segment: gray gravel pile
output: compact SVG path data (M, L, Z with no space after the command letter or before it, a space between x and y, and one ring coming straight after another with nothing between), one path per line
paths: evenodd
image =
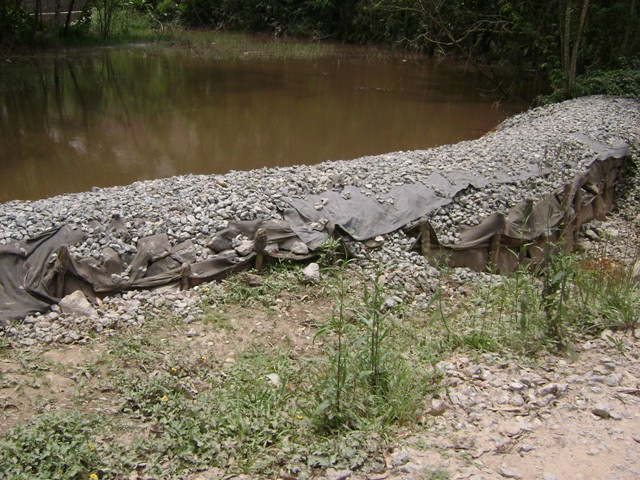
M71 224L87 233L86 242L71 249L73 256L98 258L102 249L109 246L125 258L135 252L138 238L165 232L173 245L188 239L194 240L198 261L206 258L212 253L205 247L212 236L227 226L229 221L280 218L290 199L323 192L330 189L340 191L344 186L351 185L379 194L388 193L392 187L417 182L426 182L429 175L437 171L446 175L450 171L482 173L488 180L502 178L501 182L478 189L470 186L456 196L453 203L434 212L429 219L443 243L456 243L459 225L474 225L495 211L504 212L525 199L533 199L560 187L584 170L594 152L571 136L575 133L585 134L594 140L611 144L621 141L632 142L638 137L640 122L640 101L597 96L583 98L531 110L503 122L496 130L479 139L427 150L392 153L346 161L326 162L318 165L263 169L245 172L232 171L224 175L195 176L191 175L139 182L129 185L55 197L31 202L13 201L0 205L0 244L27 239L52 228ZM408 294L417 295L432 290L437 280L437 271L429 266L424 258L407 250L412 241L400 231L386 236L380 248L367 252L372 259L386 266L385 279L390 286L402 287ZM126 311L125 323L136 324L136 309L122 306ZM114 218L121 218L126 229L108 228ZM122 315L108 323L104 312L95 316L110 325L122 320ZM520 178L523 171L542 172L525 179ZM365 247L357 242L353 248L364 255ZM49 318L54 325L59 321L55 309ZM42 338L57 338L55 332L44 332ZM128 294L133 297L155 294L136 292ZM187 307L180 315L193 316Z
M137 239L165 231L174 244L190 238L195 241L201 258L209 254L204 247L212 234L224 228L230 220L249 220L257 218L281 218L281 210L288 206L288 199L353 185L385 194L394 186L423 181L434 171L449 172L453 170L482 173L486 176L507 175L516 179L520 172L532 166L549 170L548 174L497 185L489 185L480 191L470 187L459 195L454 203L433 214L431 220L442 241L455 241L459 224L475 225L493 211L504 211L526 198L535 198L566 183L577 173L583 171L591 151L570 135L576 132L585 133L595 140L610 143L621 140L631 142L637 137L640 123L640 101L599 97L587 97L534 109L507 120L497 130L479 139L422 151L399 152L347 161L327 162L314 166L300 166L229 173L225 175L195 176L191 175L136 183L126 186L101 189L31 202L13 201L0 205L0 243L26 239L46 230L66 224L76 225L88 234L88 240L76 249L78 255L98 255L101 247L108 245L121 254L134 252ZM127 235L106 231L105 227L114 216L121 216L126 223Z
M86 305L82 311L65 307L65 305L53 305L51 311L28 316L21 322L10 325L5 329L5 334L12 342L25 346L54 343L69 344L74 343L85 344L89 337L98 333L104 335L112 335L120 329L133 328L143 325L146 318L171 315L182 319L185 324L194 323L203 313L201 308L202 286L188 291L181 291L174 286L157 289L152 291L148 290L131 291L97 300L98 306L89 304L85 298Z

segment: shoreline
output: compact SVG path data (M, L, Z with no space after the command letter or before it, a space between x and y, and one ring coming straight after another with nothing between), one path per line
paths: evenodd
M104 225L116 214L125 220L133 238L166 231L172 243L190 238L202 247L209 236L224 228L229 221L281 218L291 199L297 199L331 190L339 191L348 186L365 189L375 195L388 194L392 187L428 181L431 173L438 171L445 175L453 170L472 173L480 172L489 180L500 175L504 177L499 184L488 184L481 188L468 188L443 212L437 211L430 219L443 242L455 242L458 236L455 230L459 225L474 226L491 213L502 212L528 198L536 198L570 181L575 174L583 170L591 150L571 136L578 132L594 140L609 144L621 140L631 145L640 136L640 101L596 96L576 99L533 109L508 118L493 131L477 139L425 150L397 152L348 160L330 161L311 166L274 167L248 171L230 171L225 174L180 176L134 182L130 185L101 188L31 201L13 200L0 205L0 245L15 240L21 241L62 225L74 225L92 236L98 230L88 225L93 222ZM531 172L527 179L517 178L524 169Z
M239 479L284 477L305 479L436 478L575 478L636 478L640 417L636 415L640 382L638 306L640 210L640 165L637 151L628 157L628 169L616 186L616 208L605 221L594 220L581 227L580 244L587 254L553 256L544 272L519 271L512 277L430 264L425 257L409 251L411 239L400 229L376 239L376 247L350 240L357 257L342 270L325 258L314 280L298 265L275 266L262 275L247 272L182 291L175 285L146 290L132 290L72 305L69 298L43 312L0 327L0 372L3 376L0 455L7 470L55 476L39 450L72 452L54 465L56 471L77 466L85 477L172 478L199 480L234 475ZM314 406L330 396L336 345L346 345L353 379L368 373L368 322L379 310L384 330L384 370L393 381L391 389L373 394L384 410L399 413L388 426L376 410L356 413L368 423L332 430L330 436L314 427L322 418ZM245 173L209 181L193 176L178 179L180 184L220 184L219 189L240 189L240 178L278 178L276 171ZM70 207L101 192L88 193L19 204L37 214L61 201ZM565 292L545 295L545 281L559 272L571 283L566 306L556 304ZM94 229L93 242L118 240L135 248L132 238L115 237L95 221L78 229ZM481 190L470 186L458 194L447 213L462 212ZM513 184L499 182L478 198L487 202L503 187L502 194L538 192L513 192ZM118 199L131 198L127 192L146 192L149 183L113 189ZM552 333L547 308L550 304L566 331ZM349 323L345 335L337 337L336 317ZM254 427L249 437L231 425L246 425L247 417ZM163 228L131 219L130 229ZM636 132L638 107L635 103L629 124ZM580 144L571 144L572 152L592 156ZM522 185L542 185L535 174ZM432 152L409 152L395 155L436 155ZM353 389L356 402L368 390ZM332 456L326 464L317 462L320 454ZM281 189L293 188L281 174ZM377 164L361 176L382 171ZM264 465L252 459L272 456ZM556 181L545 172L546 186ZM438 151L454 152L456 145Z
M210 239L232 222L258 219L280 220L292 201L328 191L340 192L355 188L384 204L395 187L418 184L437 175L483 174L481 189L470 182L456 194L451 203L430 213L428 219L442 243L457 244L461 226L473 227L495 212L504 214L523 200L536 199L568 183L591 162L594 153L587 145L577 140L575 134L579 133L601 143L632 142L637 138L640 121L640 101L599 97L581 98L530 110L505 120L496 130L478 139L426 150L393 153L305 166L266 168L250 171L232 171L223 175L191 175L139 182L128 185L59 196L35 201L12 201L0 205L0 245L10 245L66 225L81 231L86 237L85 241L68 249L74 258L92 258L101 263L104 248L114 250L124 262L123 278L129 278L131 257L136 254L139 239L165 233L172 246L192 240L194 260L203 261L211 257ZM350 242L357 257L386 266L386 281L391 288L402 292L414 302L426 302L437 281L437 272L425 257L409 250L413 241L401 229L384 235L381 247L369 251L363 242ZM197 313L190 301L179 313L193 319ZM114 218L121 219L123 228L117 231L107 228ZM143 290L122 293L121 298L147 296ZM461 281L474 275L461 269ZM55 338L45 333L36 338ZM40 314L26 324L34 325ZM107 324L119 321L115 316Z

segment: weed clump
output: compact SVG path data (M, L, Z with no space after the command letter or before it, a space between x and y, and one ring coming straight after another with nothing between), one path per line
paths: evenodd
M549 255L544 265L535 267L524 265L509 277L487 275L484 281L478 282L469 296L455 301L445 298L442 286L434 293L430 306L430 322L436 329L435 335L450 349L464 346L482 352L510 350L518 354L532 355L544 350L561 351L568 349L578 336L598 334L607 329L620 330L637 328L640 323L640 285L633 278L632 266L613 260L606 255L594 256L559 251Z
M405 348L401 344L408 339L395 337L395 317L385 303L384 286L381 280L383 271L378 267L373 278L362 281L361 295L359 299L350 294L346 270L348 262L342 262L336 271L335 310L329 321L318 330L316 337L323 337L327 342L325 350L326 357L317 359L317 374L321 381L321 388L316 392L318 404L313 413L314 424L320 431L331 432L346 429L365 429L372 424L387 426L416 420L432 379L430 369L421 369L408 358L399 353Z
M87 417L78 413L55 412L43 414L28 424L15 427L0 441L0 472L3 478L13 479L30 478L73 479L106 478L118 471L122 466L121 460L124 456L123 451L114 452L103 440L99 420L96 416Z

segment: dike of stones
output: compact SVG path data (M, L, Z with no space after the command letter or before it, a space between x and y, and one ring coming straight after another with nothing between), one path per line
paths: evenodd
M476 140L425 150L392 153L350 160L327 162L312 166L300 166L229 172L224 175L190 175L149 181L32 201L12 201L0 205L0 244L23 241L52 229L68 226L83 231L87 240L70 248L70 254L78 258L94 257L99 262L103 248L108 247L125 259L136 253L138 239L165 232L172 245L191 239L193 257L204 261L213 254L208 247L211 238L234 222L258 219L281 219L293 199L303 199L329 190L340 191L348 186L364 189L386 202L393 187L428 182L434 173L453 172L502 179L480 185L470 184L456 194L452 202L430 213L426 219L437 241L454 248L464 242L461 228L478 228L487 218L497 214L507 217L517 205L541 203L552 192L566 192L567 185L575 185L575 178L586 175L601 146L634 145L639 136L640 102L636 100L593 96L537 108L509 118L493 131ZM98 300L92 304L83 298L53 306L50 311L30 316L4 327L3 334L10 342L27 346L39 343L71 343L84 341L87 333L140 325L149 311L169 308L189 324L201 313L199 289L182 291L164 288L156 290L134 290ZM415 247L415 239L402 229L377 238L373 249L364 242L349 241L351 250L359 260L358 268L371 268L376 265L385 265L385 282L394 295L392 301L405 301L417 306L425 305L438 282L439 273ZM453 271L462 284L477 275L465 267ZM122 218L126 228L118 231L105 228L115 218ZM594 187L585 181L570 197L583 206L583 198L576 200L576 191ZM489 253L496 252L494 242L489 241ZM614 176L606 176L604 184L609 186ZM604 198L611 199L612 191L602 192ZM125 280L129 272L126 267L122 275ZM522 171L535 172L523 177Z

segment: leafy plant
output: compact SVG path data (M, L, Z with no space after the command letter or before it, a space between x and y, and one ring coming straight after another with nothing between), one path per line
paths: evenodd
M579 96L594 95L598 94L611 96L635 98L640 98L640 70L637 65L633 67L609 70L600 70L580 76L576 79L575 92L575 96Z
M348 415L345 411L345 399L347 391L347 384L349 380L350 366L353 360L352 353L346 343L349 326L347 316L347 284L345 280L347 262L343 262L339 265L337 277L336 307L328 323L317 331L316 337L323 335L330 334L335 337L334 346L329 352L329 371L324 376L328 381L325 397L316 409L313 415L318 419L318 424L329 430L343 425L349 422Z
M446 266L443 266L439 276L438 277L438 286L435 292L431 296L428 304L428 308L432 308L433 310L431 314L431 321L442 324L444 328L446 336L446 341L450 342L455 340L454 335L451 329L449 319L449 315L444 306L444 280L449 272Z
M640 98L640 71L635 61L628 67L605 69L600 69L585 73L577 76L571 97L577 97L593 95L604 95L616 97L636 98ZM566 93L559 89L552 93L540 98L540 103L550 103L562 101L568 98ZM559 82L552 79L553 85Z
M338 238L331 237L322 243L318 249L319 256L317 261L321 267L330 270L334 268L339 259L343 256L342 247L342 241Z
M363 305L359 310L357 317L364 327L368 337L368 349L367 362L369 366L369 372L364 372L368 375L372 390L381 391L386 390L385 379L386 372L384 363L387 357L384 342L390 330L388 319L388 311L383 311L384 307L383 286L381 282L381 271L379 267L376 270L375 277L371 286L364 284Z
M35 478L86 480L88 478L110 478L109 473L120 466L118 461L111 456L99 437L103 432L98 428L99 420L95 417L87 417L79 413L60 412L43 414L27 425L19 425L8 432L0 442L0 477L8 479ZM104 463L104 458L109 458L110 465Z
M569 283L575 271L575 259L572 255L557 254L543 267L542 293L542 304L545 313L547 334L552 341L559 345L565 343L565 327L568 317L568 304L571 293Z
M318 393L319 403L312 415L316 426L322 431L339 431L343 429L361 429L370 424L388 425L393 423L415 420L418 409L429 387L431 380L430 372L413 364L399 353L402 347L394 342L392 314L384 304L384 286L381 280L383 272L378 268L373 278L363 280L361 302L356 305L347 302L350 298L345 269L348 262L343 262L337 275L336 308L330 320L318 331L317 336L325 336L329 342L325 347L326 357L318 359L320 377L323 381Z

